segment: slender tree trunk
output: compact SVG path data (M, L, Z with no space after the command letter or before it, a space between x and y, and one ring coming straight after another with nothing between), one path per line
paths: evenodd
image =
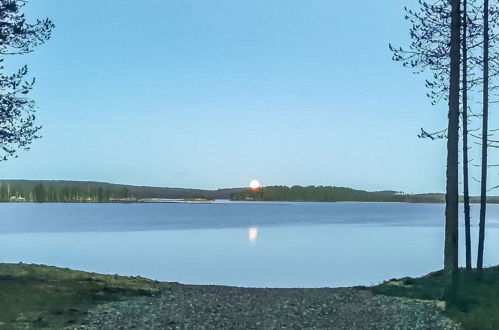
M450 76L449 95L448 130L447 149L446 193L445 226L444 267L445 284L444 285L444 298L447 299L454 297L457 287L458 265L458 214L459 210L458 189L458 164L459 122L460 108L459 104L460 98L460 50L461 44L460 27L461 19L460 10L461 0L452 0L451 5L452 9L451 14Z
M484 249L485 227L487 188L487 171L488 127L489 80L489 4L489 0L484 0L484 37L483 80L483 112L482 117L483 121L482 126L482 154L481 177L481 188L480 211L479 234L477 265L478 270L481 272L483 268L483 253Z
M466 270L472 270L471 249L470 216L469 180L468 182L468 112L467 114L468 106L468 98L467 69L468 64L467 47L467 0L463 0L463 30L462 45L463 61L462 84L462 98L463 108L462 112L463 124L462 123L463 131L463 184L465 227L465 239L466 261Z

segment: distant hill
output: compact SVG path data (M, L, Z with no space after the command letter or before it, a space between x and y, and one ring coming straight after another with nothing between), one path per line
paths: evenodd
M41 180L0 180L0 202L111 202L136 202L146 199L206 199L210 200L217 199L228 199L244 201L294 201L327 202L355 201L364 202L396 202L419 203L445 203L445 195L440 193L414 194L407 194L397 191L376 191L372 192L344 187L326 186L268 186L256 191L244 188L232 188L212 190L159 187L126 185L91 181ZM490 196L487 203L499 203L499 196ZM478 203L480 198L475 196L470 198L472 203Z
M243 188L238 188L211 190L176 188L141 186L115 184L103 182L85 181L47 180L0 180L0 201L57 202L98 202L121 201L136 201L142 199L154 198L173 199L188 199L192 198L215 199L229 199L234 193L239 192Z

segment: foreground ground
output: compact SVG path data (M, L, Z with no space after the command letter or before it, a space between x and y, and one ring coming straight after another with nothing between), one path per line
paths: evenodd
M476 271L466 271L462 269L460 273L459 280L458 293L456 298L446 304L445 314L461 325L466 329L475 329L479 330L494 329L499 329L499 266L484 269L482 274L478 274ZM442 271L439 271L420 278L404 278L385 282L382 284L368 289L372 292L378 294L416 299L433 300L439 299L442 295L443 280Z
M50 328L57 329L271 329L455 329L460 327L447 316L460 321L470 321L456 313L457 307L443 311L444 304L433 299L431 293L437 289L425 291L418 287L425 279L392 281L373 288L307 289L254 289L218 286L197 286L155 282L146 279L95 274L37 265L13 264L0 264L0 329ZM432 285L436 285L438 274L430 278ZM469 305L467 313L474 312ZM414 299L423 297L429 300Z

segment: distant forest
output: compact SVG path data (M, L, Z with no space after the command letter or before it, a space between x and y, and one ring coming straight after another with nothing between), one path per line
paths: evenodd
M371 192L344 187L324 186L270 186L255 190L240 188L234 188L211 190L141 186L114 184L102 182L80 181L21 180L0 180L0 202L141 202L150 199L204 199L208 200L221 199L229 199L237 201L292 201L315 202L349 202L396 202L419 203L445 203L445 195L436 193L422 194L407 194L396 191L379 191ZM488 203L499 203L499 196L489 196ZM471 197L471 203L479 203L479 197Z
M418 203L445 203L445 195L437 193L419 194L406 194L402 192L394 191L379 191L371 192L344 187L324 186L294 186L290 187L286 186L270 186L255 190L248 189L237 191L232 195L231 199L235 200L262 201L286 201L319 202L340 202L344 201L373 202L395 202ZM499 203L499 197L492 196L488 198L488 203ZM479 203L479 197L471 197L471 203Z
M138 186L115 184L101 182L79 181L60 181L38 180L0 180L0 202L135 202L151 198L176 199L191 199L195 198L210 199L229 199L233 193L243 188L211 190Z

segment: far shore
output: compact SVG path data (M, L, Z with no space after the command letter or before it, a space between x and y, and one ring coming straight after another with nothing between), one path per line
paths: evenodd
M0 201L0 204L27 204L25 203L34 204L222 204L224 201L234 203L274 203L350 203L355 204L359 203L368 204L438 204L442 205L446 202L439 202L435 201L423 202L393 201L307 201L285 200L274 201L270 200L241 200L219 199L212 200L208 199L175 199L153 198L147 198L149 199L129 200L118 200L98 202L96 201L71 201L65 202L57 201L53 202L49 201L40 202L28 201ZM499 204L499 201L493 200L495 201L488 201L486 205L495 205ZM470 205L479 205L480 201L472 201ZM461 200L459 204L464 204Z

